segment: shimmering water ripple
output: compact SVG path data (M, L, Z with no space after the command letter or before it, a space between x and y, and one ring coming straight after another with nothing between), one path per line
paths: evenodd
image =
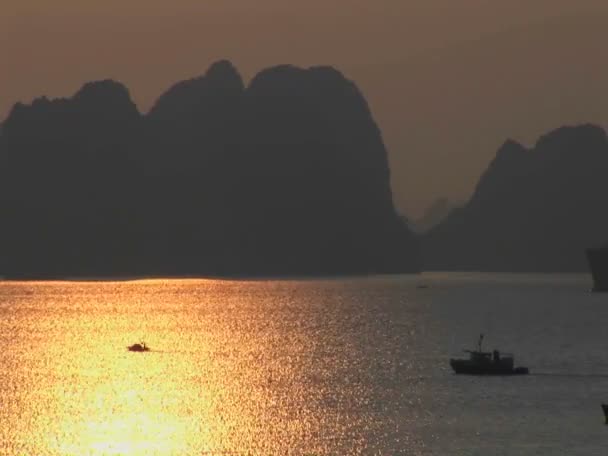
M608 400L608 296L587 293L590 284L587 276L425 274L420 276L336 280L278 281L153 280L130 282L0 283L0 454L13 455L462 455L596 455L605 453L606 429L599 404ZM517 364L529 366L535 375L513 378L478 378L455 376L449 371L448 358L473 342L482 330L489 345L515 352ZM129 353L126 346L144 339L153 350L148 353Z

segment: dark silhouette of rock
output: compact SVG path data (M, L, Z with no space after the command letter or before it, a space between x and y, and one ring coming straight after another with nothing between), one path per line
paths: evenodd
M146 178L142 187L144 191L140 208L145 225L142 229L143 255L157 273L215 273L223 269L225 243L235 242L227 236L227 228L236 223L235 215L240 209L230 205L225 199L227 190L234 184L230 175L232 168L239 167L238 157L234 155L235 144L241 140L242 106L245 88L241 77L230 62L220 61L210 67L204 76L177 83L162 95L146 117L146 133L139 148ZM224 269L230 273L237 265L232 263Z
M334 69L321 66L305 70L291 66L280 66L263 71L252 80L246 91L244 105L243 144L238 145L235 152L244 165L237 168L235 178L240 184L231 188L242 190L229 196L233 206L240 206L242 219L233 238L239 241L235 252L248 252L253 263L249 268L276 273L285 268L303 274L321 269L326 273L353 272L392 272L412 270L416 242L395 213L389 185L389 174L385 147L365 101L355 85Z
M34 276L120 272L133 253L127 234L132 223L128 202L134 169L128 155L131 134L137 129L140 117L124 86L110 81L86 84L72 99L49 100L45 98L36 99L30 106L17 104L3 125L2 138L2 159L0 199L2 211L2 245L1 270L9 274Z
M532 150L528 150L516 142L508 141L500 148L495 158L481 178L469 203L461 209L454 210L447 219L428 233L424 238L425 268L439 270L526 271L536 272L586 271L585 248L604 242L608 231L608 216L603 209L608 203L608 143L605 132L592 124L573 127L562 127L540 138Z
M608 125L608 112L603 95L608 73L608 66L596 58L604 53L604 44L608 39L607 17L605 8L602 14L586 12L561 16L549 12L541 22L522 21L520 26L505 27L493 33L482 34L477 39L454 40L444 46L430 47L426 51L404 54L380 63L347 66L345 70L357 83L374 109L376 120L381 124L388 149L393 177L392 190L398 207L411 207L431 195L467 195L492 158L500 141L508 134L531 142L554 126L577 124L590 121L599 125Z
M5 122L0 137L0 209L5 216L0 232L3 253L0 263L0 272L10 276L159 275L216 274L231 275L343 274L418 271L420 263L417 240L394 212L385 146L365 100L354 84L333 68L320 67L307 70L285 65L261 71L246 88L237 70L226 60L212 65L204 76L178 83L165 92L147 115L140 116L125 87L113 81L89 82L73 98L56 100L38 99L29 106L17 104Z

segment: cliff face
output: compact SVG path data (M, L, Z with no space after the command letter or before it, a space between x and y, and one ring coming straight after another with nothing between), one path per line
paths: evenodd
M204 76L176 84L165 93L146 116L139 115L124 86L109 80L85 85L73 98L58 100L37 99L31 106L17 105L4 124L0 138L2 197L0 207L7 221L1 229L4 256L0 270L8 275L203 274L322 274L417 271L419 267L417 241L396 215L393 207L385 147L364 98L354 84L333 69L322 67L307 70L284 65L260 72L246 88L236 69L224 60L212 66Z
M70 99L49 100L45 98L36 99L30 106L17 104L3 125L0 178L0 208L2 212L1 238L2 250L1 271L8 273L40 275L68 272L77 267L84 274L99 270L118 269L123 260L133 254L129 244L124 242L129 229L127 200L130 194L131 179L134 169L128 155L129 145L139 125L140 116L125 87L111 80L87 84Z
M355 85L334 69L321 67L306 70L290 66L280 66L263 71L252 80L245 93L241 127L243 143L236 147L237 163L246 164L234 170L235 182L228 197L242 218L233 238L239 240L235 251L248 251L253 262L264 261L253 266L279 271L287 264L289 269L305 274L321 268L327 273L375 271L379 272L416 270L416 241L395 214L389 184L389 175L385 147L365 101Z
M542 137L530 151L511 140L504 144L480 180L473 196L465 207L455 211L442 223L424 236L425 268L437 270L525 271L583 271L587 269L584 248L604 242L608 231L608 215L604 209L608 203L608 143L605 132L600 128L589 124L575 127L562 127Z

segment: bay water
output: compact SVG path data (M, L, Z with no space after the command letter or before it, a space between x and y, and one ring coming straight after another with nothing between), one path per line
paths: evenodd
M605 455L608 435L600 404L608 401L608 294L592 294L589 275L559 275L428 273L416 275L294 280L170 280L30 282L0 282L0 455L551 455ZM485 333L484 348L514 353L516 365L530 368L530 376L482 377L453 375L448 359L465 356L462 349L475 347L479 333ZM144 353L127 352L127 346L144 340L152 351Z

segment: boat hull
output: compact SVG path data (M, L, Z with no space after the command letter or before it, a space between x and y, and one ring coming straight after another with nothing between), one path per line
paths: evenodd
M145 352L149 351L149 348L147 346L138 344L134 344L134 345L127 347L128 351L135 352Z
M521 367L513 368L513 366L490 363L483 365L472 363L468 360L457 360L453 359L449 361L452 368L456 374L479 375L493 375L497 376L516 375L524 375L529 374L529 369L525 367Z
M594 292L608 292L608 247L600 247L598 248L593 248L587 249L586 253L594 284L593 289Z

